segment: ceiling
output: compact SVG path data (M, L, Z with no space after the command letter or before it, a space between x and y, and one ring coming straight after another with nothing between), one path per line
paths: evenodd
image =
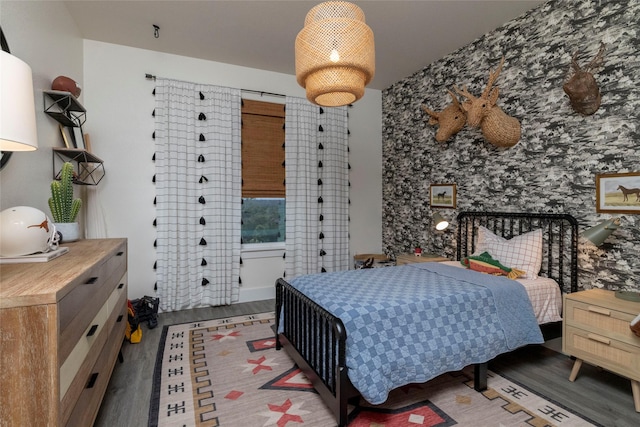
M83 38L288 74L295 74L294 42L297 34L303 26L306 13L321 0L306 1L188 1L184 0L162 1L115 1L87 0L64 2L80 30ZM376 74L369 87L381 90L419 70L544 2L531 0L480 0L460 1L456 0L388 1L369 0L365 1L352 1L363 9L367 23L374 32L376 52ZM153 25L159 26L159 37L155 39Z

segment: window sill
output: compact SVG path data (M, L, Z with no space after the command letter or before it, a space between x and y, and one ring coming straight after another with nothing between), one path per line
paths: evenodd
M283 257L285 250L285 242L277 242L275 243L249 244L243 244L241 250L242 255L243 259L272 258L279 257Z

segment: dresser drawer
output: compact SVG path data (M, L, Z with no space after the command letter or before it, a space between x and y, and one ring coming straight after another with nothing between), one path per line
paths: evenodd
M92 376L102 369L96 368L96 361L100 359L105 352L110 352L107 344L109 340L116 339L120 345L124 337L124 330L127 296L126 275L121 278L122 287L116 287L105 301L83 335L78 341L69 356L61 366L60 373L61 416L63 421L69 417L77 400L87 387L87 383L92 386L87 389L94 389Z
M581 302L567 298L565 301L565 309L564 318L567 325L572 326L596 333L632 345L640 347L640 339L633 334L629 327L630 322L636 316L630 314L618 311L598 305Z
M81 285L77 286L59 302L60 311L60 330L63 331L78 313L78 308L90 298L88 297L95 293L97 288L101 287L114 272L119 279L123 275L127 268L127 260L126 245L124 242L116 249L110 257L104 260L101 264L97 265L91 270L84 274L80 281Z
M586 360L590 363L612 371L631 379L640 380L640 347L628 344L597 333L570 326L567 326L565 330L564 342L565 346L565 352L577 358Z
M102 350L99 357L96 361L91 370L86 373L82 383L83 387L77 399L72 402L75 404L68 417L66 425L70 427L81 426L89 426L95 418L99 409L102 398L107 387L124 337L124 332L126 321L126 288L125 292L118 304L111 317L114 322L110 322L112 329Z
M79 284L61 300L58 306L59 316L60 343L58 355L61 364L66 360L76 343L83 335L95 316L114 289L122 284L120 280L126 271L127 265L126 245L123 244L109 257L102 263L96 266L85 274Z

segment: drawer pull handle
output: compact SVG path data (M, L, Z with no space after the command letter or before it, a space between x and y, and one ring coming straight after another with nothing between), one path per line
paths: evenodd
M92 373L90 378L87 384L86 388L89 389L93 388L97 380L99 373Z
M117 252L116 256L121 256L125 253L122 251L118 251L120 252Z
M611 315L611 311L601 307L593 306L589 306L588 309L589 312L592 312L600 314L607 316L609 316Z
M99 277L92 277L88 279L88 280L84 283L88 285L92 284L95 284L97 282L98 278Z
M118 289L122 289L124 287L124 283L120 283L118 287Z
M95 324L93 325L92 325L86 336L87 337L93 336L97 330L99 326L100 325Z
M117 321L116 322L118 323L122 321L123 317L123 315L119 315L117 318Z
M606 345L610 345L610 339L598 335L592 334L587 334L587 337L591 340L596 341L602 343Z

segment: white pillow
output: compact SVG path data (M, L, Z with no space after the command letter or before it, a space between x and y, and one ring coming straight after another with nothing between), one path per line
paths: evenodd
M505 266L522 270L527 274L523 278L532 279L536 279L540 270L542 262L542 230L538 229L512 238L508 240L495 234L485 227L479 226L475 255L480 254L486 251L495 259Z

